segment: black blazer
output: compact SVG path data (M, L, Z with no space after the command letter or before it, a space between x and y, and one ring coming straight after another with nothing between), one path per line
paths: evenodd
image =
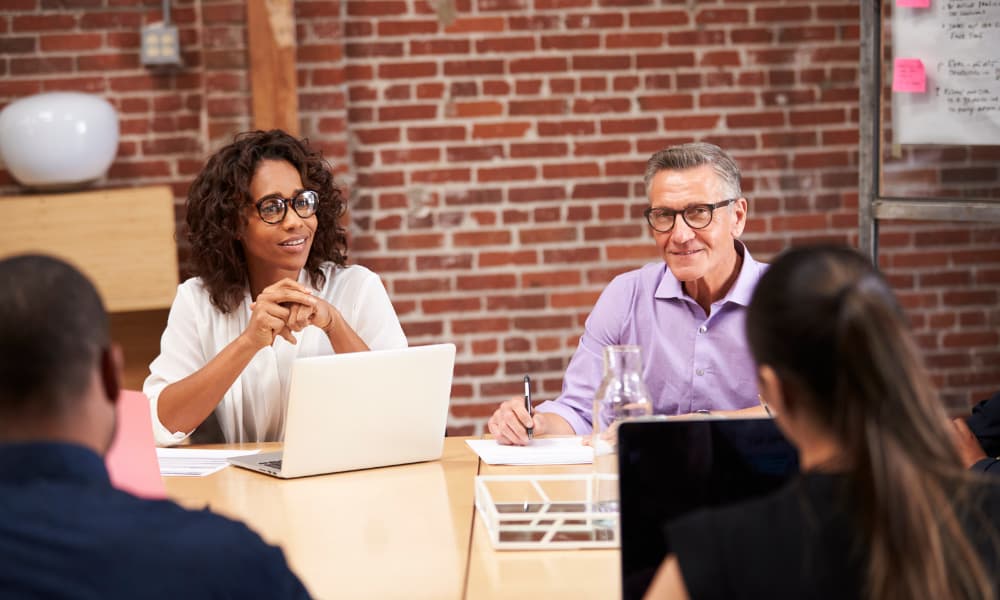
M967 420L967 424L982 446L988 457L995 457L1000 456L1000 392L996 392L991 398L981 401L973 408L971 416ZM986 458L976 463L971 469L979 471L1000 475L1000 461L995 458Z

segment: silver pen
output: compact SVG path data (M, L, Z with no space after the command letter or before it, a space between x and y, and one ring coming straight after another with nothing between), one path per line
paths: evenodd
M529 417L532 417L532 409L530 391L530 377L526 375L524 378L524 394L525 408ZM527 433L529 440L533 439L533 427L527 427Z

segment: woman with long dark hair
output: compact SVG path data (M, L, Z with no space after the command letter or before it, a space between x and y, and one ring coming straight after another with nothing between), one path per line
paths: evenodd
M747 313L747 338L758 367L760 396L800 455L801 475L780 492L748 503L689 515L667 527L671 555L663 562L647 598L760 598L995 599L998 574L997 530L1000 525L1000 488L991 479L966 471L952 439L951 426L925 371L902 312L887 284L866 259L848 248L792 249L779 257L758 284Z
M347 266L347 237L340 221L345 205L326 160L306 143L279 130L245 132L213 155L189 189L186 208L191 270L195 276L179 286L161 342L161 355L153 361L143 390L150 399L157 442L163 445L179 443L197 429L202 441L271 441L283 439L291 364L297 357L405 347L407 342L379 276L359 265Z

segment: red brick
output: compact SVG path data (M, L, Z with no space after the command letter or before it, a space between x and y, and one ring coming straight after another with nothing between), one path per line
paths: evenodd
M657 121L653 118L642 118L638 119L627 119L615 120L605 119L600 121L601 134L638 133L655 133L657 130Z
M596 34L588 34L556 35L541 35L541 48L544 50L562 50L585 49L595 49L600 47L600 36Z
M489 267L513 265L528 265L537 264L538 260L536 251L531 250L523 250L519 251L495 252L480 252L478 261L479 267ZM505 244L510 244L509 232L503 232L508 234L508 239L500 243Z
M501 17L460 17L445 28L445 33L494 32L500 32L505 30L505 20Z
M463 290L504 289L509 289L515 287L516 283L516 276L513 274L496 273L498 274L480 275L460 275L456 277L457 288Z
M629 48L654 48L662 46L664 42L664 36L660 33L623 33L621 34L608 34L605 38L605 46L610 49Z
M591 121L576 120L576 121L538 122L538 132L540 136L588 135L593 135L596 131L595 124Z
M568 70L568 62L566 58L558 57L539 57L537 58L526 58L510 60L508 68L511 74L528 73L561 72Z
M846 112L842 109L825 109L821 110L793 111L789 112L789 120L792 125L806 125L835 124L846 123Z
M531 80L517 80L515 83L515 94L523 96L526 95L537 95L541 93L542 85L542 81L537 79Z
M438 39L430 40L410 40L409 45L411 55L428 55L465 54L469 52L470 45L468 40Z
M430 62L421 62L417 63L381 63L378 67L378 77L388 79L430 77L437 75L437 67L436 63Z
M564 227L546 228L526 229L519 231L519 240L521 244L532 244L575 241L577 237L576 229Z
M504 72L504 60L461 60L459 61L446 61L444 64L444 74L447 76L470 76L493 75L502 75Z
M393 20L379 19L376 26L378 35L380 37L407 36L425 34L435 34L438 30L438 25L437 21L431 20Z
M544 164L542 167L542 174L544 179L571 179L591 177L596 177L600 175L600 168L598 164L594 163L566 163L562 164Z
M554 249L545 250L543 253L543 259L546 264L566 263L595 262L600 261L600 250L596 247L590 247L588 248Z
M73 58L67 56L61 57L47 56L43 58L32 57L30 58L10 58L10 72L14 75L36 75L66 73L71 72L73 67Z
M694 108L694 97L688 94L670 94L672 95L639 96L639 103L642 110L647 111L655 111L664 110L668 111L677 110L682 110Z
M404 173L397 171L386 172L372 171L360 171L357 175L357 185L360 187L389 187L402 186L404 183Z
M422 277L415 279L395 279L393 283L394 292L398 294L418 294L432 292L450 291L452 288L451 279L443 277L439 278L427 277Z
M793 168L798 169L804 169L830 167L834 166L843 167L853 164L848 153L842 152L797 153L793 160Z
M528 143L513 143L510 147L511 152L510 154L511 158L524 158L557 157L566 156L568 152L567 144L560 142L547 143L539 142L532 142Z
M476 52L480 54L496 53L507 54L514 52L534 52L536 48L535 38L528 36L515 37L495 38L476 40Z
M575 70L601 70L599 71L629 69L632 65L631 57L626 55L576 55L572 57L572 68Z
M578 184L573 187L572 197L577 200L584 199L593 199L597 198L602 199L610 198L615 199L622 199L627 197L629 192L629 184L620 182L609 182L611 183Z
M412 126L407 128L407 140L413 142L442 141L442 140L457 141L465 140L466 135L464 126L436 126L422 127Z
M571 316L545 315L547 316L529 317L514 317L513 324L515 329L526 330L538 330L561 329L572 327L573 321Z
M514 203L525 202L552 201L564 200L566 197L566 189L562 186L547 186L545 187L517 188L513 188L508 191L508 195L509 201Z
M69 14L44 14L42 15L14 15L10 17L11 26L11 30L15 32L65 31L74 29L77 22L77 17Z
M611 140L609 141L585 142L577 142L574 146L574 155L579 156L605 156L613 154L623 154L631 152L631 145L628 141L622 140Z
M720 119L720 114L710 115L700 114L698 115L679 117L665 117L663 120L664 129L669 132L671 131L692 130L708 130L716 128Z
M444 256L429 255L418 256L416 260L416 269L420 272L432 270L469 270L472 266L472 256L468 254L460 254L456 255L453 251Z
M706 24L725 23L747 23L749 19L748 12L744 9L706 9L698 12L695 18L695 22L700 25Z
M685 25L689 24L689 12L682 10L673 10L671 11L647 12L630 12L629 17L629 25L634 28L649 27L657 27L681 25Z
M722 45L726 43L725 32L721 30L691 30L693 31L671 32L667 34L667 41L670 46L685 46L683 45L696 46Z
M767 133L761 134L762 147L766 148L785 147L813 146L817 145L817 137L815 131L791 131L779 133Z
M471 180L471 171L466 168L443 168L441 169L423 169L412 172L410 179L414 183L430 183L453 182L467 182Z
M380 17L390 15L398 15L405 14L407 10L406 2L402 0L346 0L347 14L350 17L367 16Z
M528 122L505 122L503 123L477 123L473 125L472 136L475 139L492 138L523 138L532 125Z
M428 299L423 299L420 304L423 312L428 315L449 312L471 312L481 310L482 302L480 298L476 297L466 297L462 298Z
M520 101L512 100L508 106L508 111L511 116L533 115L558 115L567 113L567 105L565 100L559 99L552 99L550 100L534 100Z
M422 120L435 118L437 111L437 106L430 104L422 105L403 105L381 106L378 109L378 121Z
M753 107L756 103L756 99L754 94L749 92L732 92L730 93L702 93L699 98L699 106L704 108L707 107Z
M627 112L631 110L631 99L627 98L600 98L596 99L576 99L573 103L573 113L595 113L618 112Z
M557 16L553 15L537 15L533 16L512 16L508 18L508 25L510 30L519 30L540 31L558 29L561 27L562 20Z
M535 179L537 175L537 171L536 167L527 165L521 166L508 166L492 168L482 168L478 169L476 175L479 182L507 181Z
M757 7L754 12L754 20L758 22L799 21L809 21L812 15L812 6L781 6L779 7Z
M475 146L454 146L446 148L448 163L455 162L490 161L503 158L505 153L502 145L477 145Z
M589 13L581 14L575 13L569 14L565 14L564 22L567 29L582 29L591 30L605 28L621 28L624 23L624 18L621 13L603 12L601 13Z
M779 43L789 44L794 43L820 41L833 41L837 38L836 33L836 28L833 26L801 26L782 29L779 35Z
M478 101L474 102L457 102L453 103L447 107L447 115L463 118L471 117L498 116L503 113L503 106L500 102L492 101Z
M573 293L551 294L550 301L552 308L561 308L582 307L589 308L594 306L600 294L599 292L571 292Z
M439 321L423 322L405 321L400 321L405 334L411 340L416 337L425 336L432 336L439 337L443 332L443 323Z

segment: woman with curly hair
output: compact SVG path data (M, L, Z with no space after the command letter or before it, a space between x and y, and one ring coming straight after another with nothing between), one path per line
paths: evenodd
M358 265L346 266L346 233L339 221L345 204L325 160L305 143L280 130L244 132L209 159L188 192L186 217L191 248L190 264L194 276L179 286L161 342L161 353L152 363L143 390L150 400L157 442L162 445L176 444L196 432L198 441L282 441L292 362L298 357L406 347L406 339L379 276Z
M1000 579L1000 486L995 479L967 471L952 440L950 423L922 363L920 352L890 287L867 259L847 247L794 248L778 257L757 285L746 314L747 339L757 366L760 395L790 442L798 448L801 474L777 493L746 503L686 515L666 527L670 550L646 598L777 598L911 600L995 600Z

